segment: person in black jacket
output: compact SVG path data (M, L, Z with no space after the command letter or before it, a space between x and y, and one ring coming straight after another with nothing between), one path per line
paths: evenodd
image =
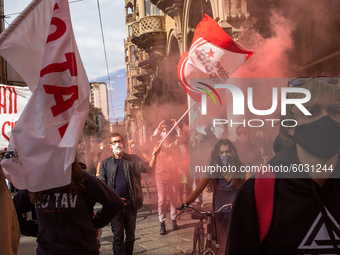
M260 230L264 226L259 224L257 213L264 215L264 211L257 211L255 196L259 192L260 186L254 188L256 180L252 178L245 182L239 191L234 202L230 222L229 235L226 255L241 255L273 254L277 255L312 254L339 254L340 235L340 182L339 178L340 168L339 160L340 138L340 87L337 79L331 77L303 79L295 79L289 82L311 91L311 99L303 105L312 115L305 115L294 105L287 105L287 114L280 119L294 119L296 124L289 127L280 126L280 138L276 139L274 146L276 154L268 163L275 171L275 184L273 194L273 211L268 232L260 239ZM305 95L299 93L291 93L290 98L300 98Z
M137 212L143 205L143 194L141 184L141 173L151 173L156 163L156 158L160 150L158 146L154 148L150 163L145 162L136 155L132 154L128 154L124 152L124 141L121 135L117 133L111 135L112 148L114 155L108 158L102 162L100 172L100 180L109 185L124 201L125 205L124 210L117 215L111 222L111 228L114 236L113 241L113 253L116 255L129 255L133 253L134 244ZM124 229L126 236L124 243Z
M93 176L83 171L79 163L75 160L72 165L72 171L71 182L69 185L33 193L26 190L21 190L14 196L13 200L17 213L19 221L21 233L25 235L37 237L37 254L50 255L48 254L99 255L99 247L97 239L97 229L102 228L108 224L112 219L116 215L122 210L124 205L122 199L109 187ZM101 204L103 208L94 215L93 207L97 202ZM38 220L28 220L22 215L32 210L33 218Z

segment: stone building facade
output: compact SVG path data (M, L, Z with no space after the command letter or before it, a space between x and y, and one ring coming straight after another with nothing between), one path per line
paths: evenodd
M127 38L125 42L127 81L127 98L125 104L125 121L128 139L138 140L141 145L145 143L161 120L171 118L178 119L189 105L186 93L178 82L177 73L177 64L182 54L190 48L195 28L205 13L211 16L237 42L239 33L245 28L252 28L264 38L275 36L270 21L273 9L292 21L294 28L292 32L293 46L285 56L288 58L293 71L286 75L299 76L340 75L340 46L337 39L340 35L340 19L334 10L339 10L339 2L330 0L309 2L288 0L125 0Z

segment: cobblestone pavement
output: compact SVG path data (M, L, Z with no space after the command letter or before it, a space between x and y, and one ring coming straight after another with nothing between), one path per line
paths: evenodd
M174 231L172 228L170 216L170 212L168 211L166 223L167 235L160 235L160 224L158 219L157 202L157 191L155 186L151 183L150 192L151 198L149 198L146 192L146 189L143 189L144 193L144 206L139 211L137 216L136 233L136 238L134 250L134 254L166 255L187 254L191 254L192 246L193 230L198 220L192 220L190 213L183 214L177 222L180 228L179 230ZM109 225L104 227L102 232L100 254L103 255L112 255L112 244L113 236ZM35 254L36 245L35 238L22 236L20 242L18 255L31 255ZM204 209L210 210L212 198L210 193L204 192L203 199ZM99 209L101 205L96 205L95 209Z

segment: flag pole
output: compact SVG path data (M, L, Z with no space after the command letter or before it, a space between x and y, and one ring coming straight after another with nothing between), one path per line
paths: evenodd
M181 117L170 130L159 144L158 147L161 147L162 144L170 134L173 130L184 117L196 103L196 100L186 111Z

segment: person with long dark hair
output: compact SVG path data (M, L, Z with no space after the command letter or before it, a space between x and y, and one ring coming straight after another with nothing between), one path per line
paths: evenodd
M36 192L30 192L27 190L20 190L13 198L19 221L21 233L24 235L37 237L37 254L68 254L77 255L90 254L92 255L99 254L99 245L97 239L97 229L102 228L108 224L112 219L116 215L123 209L124 204L121 198L108 186L93 176L83 171L80 165L76 159L72 165L71 183L65 186ZM97 202L102 204L102 209L95 214L93 208ZM32 210L33 220L28 220L22 215Z
M236 149L230 140L226 139L221 139L216 144L211 154L210 166L217 166L224 167L233 166L237 171L233 172L219 173L212 175L206 175L200 182L197 187L184 202L177 205L177 209L183 208L183 204L191 204L203 191L207 187L208 192L213 192L213 210L218 209L223 205L232 203L236 194L237 190L245 180L240 174L239 170L243 163L239 159ZM227 235L227 231L229 220L230 208L225 208L221 213L215 215L217 229L219 241L221 245L220 251L222 255L224 252Z

